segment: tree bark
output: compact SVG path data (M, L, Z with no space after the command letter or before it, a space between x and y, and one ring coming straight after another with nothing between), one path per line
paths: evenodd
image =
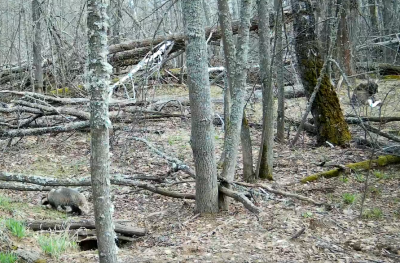
M276 53L276 77L278 93L278 100L277 123L277 138L280 142L284 142L284 120L285 116L284 109L284 96L285 98L284 86L283 73L284 75L283 55L282 32L283 21L282 20L282 0L275 0L276 20L275 34L276 40L276 49L275 47Z
M348 18L350 7L350 0L337 0L337 6L342 8L337 10L337 14L340 18L339 26L338 39L337 43L338 47L338 57L340 62L343 66L345 72L347 76L353 75L351 59L351 48L349 34Z
M202 6L202 0L183 0L182 4L183 16L185 27L185 33L187 37L187 47L186 45L189 96L191 107L191 144L194 158L196 174L196 208L199 213L214 213L218 212L218 194L217 173L215 156L214 135L212 120L211 99L207 59L207 49L204 28L204 14Z
M246 69L248 57L249 41L250 14L252 2L251 0L242 0L241 15L236 53L236 61L240 61L240 63L236 63L234 71L235 72L232 89L232 103L230 119L230 123L227 128L226 137L224 143L222 176L228 180L233 181L236 166L239 142L240 142L240 135L243 115L246 78ZM221 194L219 200L219 205L221 209L228 210L229 206L228 200Z
M273 103L274 105L273 92L271 84L272 78L270 64L270 52L269 23L268 8L268 0L258 0L258 12L260 20L259 25L259 39L260 73L263 91L263 130L258 162L257 167L257 175L259 178L273 180L273 156L274 134Z
M243 115L241 133L242 158L243 160L243 176L245 181L248 182L252 182L256 181L255 173L254 172L253 167L253 163L252 146L250 130L247 118L246 119L246 114L244 111Z
M35 90L40 93L43 93L43 76L42 59L41 52L43 44L42 43L41 29L40 14L40 4L38 0L32 0L32 18L34 25L34 30L33 53L34 78L35 77L33 88L33 92Z
M309 100L317 83L317 79L322 69L323 63L314 28L315 21L310 2L309 0L291 0L294 16L295 49L299 66L299 71L306 94ZM317 142L321 144L327 141L334 144L342 146L348 145L351 137L347 124L344 119L343 113L341 109L338 97L327 74L324 75L320 88L312 105L311 110L317 129Z
M113 205L111 201L110 190L109 165L109 130L112 126L108 114L108 86L112 67L107 62L107 38L108 18L106 12L107 4L107 0L88 0L87 5L88 18L87 19L89 50L88 55L88 83L91 95L91 117L90 121L91 135L91 166L92 188L94 204L96 231L98 242L99 259L100 263L116 263L117 261L114 226L112 218L113 209Z

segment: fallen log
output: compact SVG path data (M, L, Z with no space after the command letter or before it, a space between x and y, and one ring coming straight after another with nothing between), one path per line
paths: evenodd
M357 67L360 68L370 70L379 70L379 74L382 75L400 75L400 66L386 63L374 63L370 64L362 63L357 63Z
M377 159L371 160L371 167L370 166L370 160L363 161L361 162L348 164L343 166L352 170L366 170L370 168L376 167L382 167L391 164L395 164L400 163L400 157L391 155L386 155L384 156L379 156ZM339 176L343 171L343 169L341 168L336 168L334 169L314 174L301 179L300 183L306 183L311 182L323 177L326 178L330 178Z
M26 226L34 231L47 230L54 230L75 229L85 228L88 229L95 229L95 225L94 221L89 220L71 221L46 221L40 220L42 221L30 221L26 223ZM146 229L141 228L129 227L116 223L114 223L115 229L113 230L117 233L122 234L128 236L143 236L147 233Z

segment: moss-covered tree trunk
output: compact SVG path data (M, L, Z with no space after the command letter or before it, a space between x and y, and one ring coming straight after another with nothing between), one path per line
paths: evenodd
M317 39L315 29L315 20L311 4L309 0L291 0L294 18L295 51L297 56L300 75L307 97L310 97L317 83L317 79L321 71L323 65L323 61ZM351 136L341 108L338 97L332 85L328 75L324 75L322 82L313 104L311 110L317 130L317 142L321 144L327 141L340 146L348 145Z

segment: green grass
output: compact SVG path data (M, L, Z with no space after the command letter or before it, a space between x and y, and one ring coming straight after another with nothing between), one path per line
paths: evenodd
M373 173L376 178L379 179L385 179L387 176L383 173L378 171L374 171L374 173Z
M0 209L6 210L8 211L12 210L11 200L8 198L4 196L1 196L0 194Z
M24 238L22 237L26 236L26 229L24 223L20 221L13 219L7 219L5 222L6 226L12 234L13 235L19 238Z
M17 262L18 258L14 253L4 252L0 252L0 263L12 263Z
M340 176L342 177L339 177L339 180L344 183L347 183L348 181L348 177L344 176Z
M375 208L367 210L363 213L363 217L367 219L379 219L383 217L383 213L381 209L379 208Z
M344 193L342 196L343 202L346 204L353 204L356 199L356 194Z
M58 235L54 234L46 235L40 235L38 240L39 244L43 251L45 253L53 257L57 258L64 252L70 249L77 249L78 247L77 243L69 236L67 232L62 233L64 234Z
M313 213L308 211L304 213L302 213L303 218L304 217L305 218L309 218L313 217Z
M365 177L362 173L356 173L355 178L357 182L361 182L359 183L365 182L366 178Z

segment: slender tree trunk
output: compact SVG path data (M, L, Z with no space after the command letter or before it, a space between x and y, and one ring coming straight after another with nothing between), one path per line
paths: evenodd
M337 11L339 18L340 16L338 42L337 41L338 48L338 55L340 63L344 68L346 75L349 76L353 75L351 64L351 48L349 36L348 17L350 6L350 0L337 0L337 6L342 6L342 8Z
M192 127L191 132L191 144L194 158L196 174L196 205L198 213L214 213L218 212L218 196L217 173L215 156L214 137L210 88L208 71L207 54L207 50L204 27L204 12L202 6L202 0L182 0L183 17L185 26L185 34L187 37L187 46L186 46L188 78L189 94L191 109L191 123Z
M222 177L227 178L226 179L233 182L237 159L238 147L240 140L241 128L243 116L246 78L246 67L248 58L249 40L250 14L252 4L252 0L242 0L240 24L239 29L239 35L237 43L236 61L240 61L240 63L235 64L234 75L232 90L232 105L231 109L230 122L227 127L227 131L225 135L223 158ZM228 210L229 204L226 196L220 194L219 205L222 210ZM225 55L225 59L228 59Z
M263 91L263 130L258 162L257 167L257 175L259 178L273 180L273 154L274 136L273 129L274 125L273 112L273 93L271 84L270 51L269 24L269 0L259 0L258 3L259 29L259 46L260 68L260 73Z
M382 11L383 17L383 25L384 31L383 29L382 35L388 35L392 33L393 33L394 19L394 5L392 1L393 0L383 0L383 13ZM384 50L385 58L385 62L388 63L392 63L393 58L396 54L392 50L393 47L385 47L385 52Z
M235 71L235 45L233 37L233 33L231 29L231 25L232 21L229 6L228 0L218 0L218 8L219 20L221 28L222 36L223 47L225 60L225 66L227 71L227 75L228 87L224 92L224 110L225 130L224 145L225 145L227 130L230 124L230 120L231 96L231 92L232 90Z
M349 38L350 48L351 50L355 50L355 46L359 30L358 29L358 21L359 9L358 0L350 0L349 15L348 19L349 33ZM353 59L350 60L351 72L355 72L355 64ZM351 80L352 83L355 80Z
M280 142L284 142L284 115L285 117L284 110L284 88L283 75L284 71L283 58L282 30L282 0L275 0L276 20L275 37L276 35L276 77L278 92L278 101L277 124L277 138Z
M42 43L41 29L40 14L40 4L38 0L32 0L32 18L34 25L34 33L33 50L33 54L34 76L35 78L33 86L37 92L42 93L43 91L43 78L42 59L41 52L43 44Z
M113 22L113 28L112 33L114 40L113 38L112 44L118 44L121 42L120 37L121 26L122 16L122 7L121 0L116 0L112 1L113 5L112 10L113 11L112 16L114 21ZM120 74L120 68L118 65L115 69L116 74Z
M117 263L114 226L112 218L113 205L111 201L110 194L109 161L109 131L111 124L108 114L108 98L110 73L112 68L107 62L107 39L108 17L106 13L107 4L107 0L88 0L87 5L88 18L87 19L89 50L88 59L89 63L87 72L91 96L91 118L90 122L91 130L91 168L92 188L94 204L96 231L99 255L99 259L101 263Z
M307 98L309 99L317 83L317 79L321 71L323 64L320 50L314 29L315 20L312 10L310 0L291 0L294 18L295 49L297 57L301 79L306 92ZM317 143L322 144L328 141L331 143L342 146L348 145L351 137L347 124L344 119L343 113L341 109L338 97L332 85L328 75L324 75L320 88L312 105L311 110L317 130Z
M377 37L379 35L379 31L378 16L377 9L376 5L375 0L368 0L369 11L370 15L371 28L370 33L373 37ZM370 59L374 62L378 61L379 54L379 50L377 48L373 48L372 52L371 53L372 59ZM378 40L377 40L378 42L380 41Z
M252 146L250 130L247 118L246 119L246 114L244 111L243 115L241 133L242 156L243 160L243 176L245 181L248 182L255 182L256 180L255 174L253 168L253 163Z

